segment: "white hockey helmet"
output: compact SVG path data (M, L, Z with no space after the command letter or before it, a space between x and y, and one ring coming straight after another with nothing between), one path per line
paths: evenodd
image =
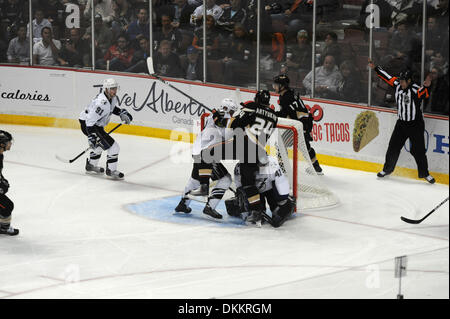
M117 82L114 78L108 78L103 81L103 90L108 89L115 88L119 89L119 86Z
M227 98L223 99L219 108L220 111L225 111L223 112L228 113L231 115L237 111L237 107L235 102L230 98Z

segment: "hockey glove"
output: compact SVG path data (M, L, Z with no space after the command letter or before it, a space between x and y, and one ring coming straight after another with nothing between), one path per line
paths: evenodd
M97 146L98 142L98 138L96 134L94 133L92 133L88 135L88 140L89 146L93 149L95 149Z
M122 121L126 123L124 124L129 124L132 120L133 119L130 113L128 112L124 109L122 109L119 115L121 120Z
M8 191L9 187L9 183L5 178L1 177L0 180L0 194L6 194Z
M224 125L226 121L224 121L224 119L225 113L220 111L214 110L212 111L213 115L213 120L216 125L220 127L224 127L226 125Z

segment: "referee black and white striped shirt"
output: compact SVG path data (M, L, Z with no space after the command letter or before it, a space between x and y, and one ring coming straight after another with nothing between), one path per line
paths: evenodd
M377 75L391 86L395 88L395 98L398 109L397 112L399 119L406 122L415 121L423 118L421 109L420 108L420 100L425 99L429 97L429 95L427 87L416 85L418 84L413 83L404 90L401 86L398 77L392 76L390 75L378 65L375 69Z

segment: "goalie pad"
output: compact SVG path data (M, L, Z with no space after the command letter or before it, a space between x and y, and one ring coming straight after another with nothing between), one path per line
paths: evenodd
M241 213L245 212L249 212L249 205L246 194L242 187L240 187L236 189L236 196L225 201L227 212L230 216L239 217L241 217Z
M285 201L287 202L280 204L277 208L276 207L272 213L271 224L271 225L276 228L280 227L293 213L295 208L294 202L292 197L290 197Z

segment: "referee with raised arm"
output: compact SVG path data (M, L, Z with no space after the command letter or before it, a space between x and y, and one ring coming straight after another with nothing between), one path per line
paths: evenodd
M420 107L421 99L427 99L429 95L428 89L431 84L431 78L427 76L422 87L412 82L412 73L408 70L402 71L398 77L390 75L379 66L376 66L369 58L369 67L373 69L379 77L395 89L395 98L398 110L397 112L398 118L394 130L390 139L383 170L376 175L381 178L393 173L402 148L409 137L411 144L411 154L415 159L418 169L418 177L423 178L431 184L435 183L435 179L429 174L426 153L424 135L425 128L424 124L423 115Z

